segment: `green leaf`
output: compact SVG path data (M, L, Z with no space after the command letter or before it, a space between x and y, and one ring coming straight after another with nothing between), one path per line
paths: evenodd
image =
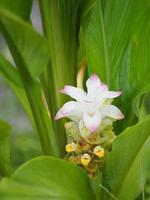
M108 59L106 43L106 37L105 33L103 16L101 4L99 0L97 0L88 16L86 18L83 24L84 41L85 43L86 55L88 63L88 70L91 75L91 73L95 73L99 74L99 75L103 81L107 82L108 76L107 78L108 70Z
M16 85L20 87L23 87L22 82L20 78L19 74L16 68L10 63L1 55L0 56L0 69L1 75L2 73L4 77L11 82L12 82Z
M149 26L149 21L147 20L149 15L149 2L146 0L140 1L142 0L115 0L115 4L113 0L108 0L106 4L104 12L104 20L106 29L105 33L106 33L107 46L109 59L110 81L113 83L111 87L117 87L119 75L120 65L122 65L123 60L123 56L125 53L126 48L130 42L132 38L134 38L136 32L143 27L146 27L148 28L144 29L143 30L142 35L147 35L147 31L149 28L146 26ZM134 82L136 77L137 80L139 76L134 76ZM134 64L134 70L136 67L136 61ZM143 60L147 59L147 55L144 59L143 55Z
M28 84L25 84L26 91L24 88L19 87L11 82L7 80L8 84L16 95L22 105L27 113L34 127L35 129L36 127L38 134L39 132L39 136L41 144L44 154L53 155L57 155L59 154L56 149L57 149L56 139L53 130L52 123L50 117L47 112L43 103L41 88L39 84L31 81L30 80Z
M26 68L23 70L26 70L33 79L36 79L38 75L39 76L46 66L48 62L49 58L49 54L48 50L49 50L46 40L41 36L33 29L31 25L26 22L25 22L18 17L16 16L4 9L0 9L0 21L2 28L3 33L8 45L11 52L15 60L17 67L24 68ZM21 64L20 61L21 58L24 62L24 65Z
M126 116L126 121L121 129L123 129L129 125L132 125L135 121L135 117L134 112L136 112L135 105L132 110L134 99L137 95L140 95L150 90L149 77L149 73L148 73L150 62L150 58L148 53L150 44L149 38L150 32L150 24L149 20L150 15L149 8L149 1L145 0L144 1L138 0L110 0L106 1L96 0L95 4L88 16L85 20L83 24L84 41L86 50L86 54L88 62L88 71L91 73L98 73L103 81L108 82L110 89L121 90L123 91L123 95L121 101L117 104L120 104L123 111Z
M150 29L150 23L146 21L150 16L148 12L146 12L145 15L145 20L143 17L143 19L146 23L142 25L144 26L139 26L137 31L136 31L131 39L129 44L126 49L125 52L122 63L120 73L120 88L124 91L124 95L122 99L124 105L124 109L129 111L130 109L129 104L129 100L134 103L136 97L137 98L138 97L139 101L142 94L145 93L150 90L150 82L149 84L150 74L147 72L149 71L150 59L148 55L149 53L149 49L150 43L149 39ZM143 31L144 28L144 33Z
M21 80L17 69L10 63L1 55L0 56L0 70L1 74L5 79L8 84L14 93L15 93L23 107L29 116L33 123L33 118L31 110L26 94Z
M0 186L0 196L1 200L11 200L9 199L20 200L22 199L27 200L47 200L51 199L64 200L94 200L95 198L94 194L91 188L89 180L86 174L79 167L62 160L56 159L49 157L38 157L26 163L22 166L14 173L10 179L4 179Z
M3 9L0 9L0 14L1 16L0 20L3 28L3 33L5 37L7 43L17 67L28 99L32 112L41 143L44 154L53 155L58 155L57 146L56 136L54 133L53 128L52 121L45 106L43 102L42 95L42 89L39 83L37 78L44 69L49 59L48 46L46 40L41 36L35 32L31 25L23 21L18 17Z
M148 138L150 134L150 117L147 117L145 120L133 126L128 128L119 135L116 139L113 144L112 150L111 152L107 154L106 162L106 166L104 174L104 181L106 188L113 193L113 195L117 197L119 200L123 200L134 199L141 190L141 172L140 165L145 168L147 168L147 164L149 164L150 160L146 156L147 160L143 157L148 155L145 154L148 154L147 149L148 145L145 146L145 143Z
M12 83L12 82L7 80L7 82L9 86L12 90L16 96L26 112L30 119L33 125L35 125L34 122L34 121L31 109L27 96L23 87L22 88Z
M53 126L51 116L49 116L49 113L46 108L43 101L41 87L39 83L34 82L30 80L29 82L25 84L25 88L26 92L30 105L35 122L41 143L41 144L44 154L49 155L58 156L60 152L58 150L57 137L53 130Z
M5 176L9 176L11 174L11 170L10 153L10 126L6 123L0 120L0 173Z
M30 15L31 10L32 0L24 0L22 4L22 0L14 0L16 1L8 0L1 0L0 2L0 6L14 13L22 18L26 20L28 20Z

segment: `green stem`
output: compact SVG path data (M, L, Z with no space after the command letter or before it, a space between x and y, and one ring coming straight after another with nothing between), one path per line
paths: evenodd
M4 27L3 26L4 35L6 39L8 45L17 67L18 67L18 71L22 80L23 85L30 105L33 116L41 144L44 154L49 155L58 156L58 148L56 140L56 137L54 133L52 124L51 120L48 116L48 114L44 106L42 99L41 89L40 84L33 80L30 76L29 72L28 72L26 64L21 55L17 47L14 43L12 39L9 35L7 31L6 32Z
M57 156L59 155L59 151L55 133L54 132L52 123L51 119L48 115L48 113L43 102L42 98L41 85L36 81L38 80L32 78L28 69L33 66L31 62L31 66L28 66L26 60L23 55L18 48L18 47L14 41L11 34L9 34L9 28L7 31L7 25L6 25L1 22L0 25L1 25L4 36L12 55L18 69L18 71L22 80L23 85L30 105L33 116L39 137L44 154L48 155Z
M55 115L58 109L65 101L65 100L64 96L59 94L59 89L64 86L66 77L70 77L67 70L68 65L65 54L63 45L63 41L57 41L55 33L56 34L60 34L57 39L61 40L61 34L60 30L61 28L59 19L57 15L56 3L55 1L39 0L39 4L41 13L43 28L44 34L48 41L50 48L51 62L49 62L47 69L47 96L50 108L51 114L53 116ZM64 131L63 132L64 129L62 121L54 123L55 131L57 134L57 140L59 143L60 151L63 152L65 143L66 143L66 139Z
M53 132L53 128L52 123L48 116L46 109L44 107L42 100L42 96L39 85L34 83L35 82L29 82L29 84L25 83L25 88L27 95L31 108L35 122L37 129L38 130L41 143L41 144L44 154L49 155L58 156L58 152L56 140L55 136Z
M56 4L46 0L45 1L41 0L39 0L40 9L41 13L43 28L44 34L47 39L51 50L50 49L51 58L51 62L49 62L47 69L47 75L49 91L53 91L54 92L49 92L49 97L50 97L49 101L51 101L53 112L52 114L54 115L59 107L60 107L63 101L63 97L60 96L58 92L59 92L58 90L61 84L63 86L64 83L62 73L58 73L59 69L61 69L61 68L64 63L61 63L58 67L58 57L56 58L56 46L54 37L53 28L54 28L51 21L51 17L50 8L51 6L55 8L53 4ZM55 17L56 13L53 17L54 22L56 25L58 20L54 19L58 17ZM61 54L60 51L59 54ZM59 77L60 76L62 77Z
M53 106L51 104L50 100L51 98L49 94L51 94L47 91L49 90L48 85L46 79L47 79L47 75L45 72L41 74L40 79L41 84L43 89L43 91L45 98L48 109L49 110L51 115L53 115L54 111L53 113Z

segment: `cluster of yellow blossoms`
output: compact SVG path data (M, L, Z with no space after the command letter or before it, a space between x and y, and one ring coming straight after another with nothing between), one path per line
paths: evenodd
M80 158L81 164L85 167L87 167L92 159L93 156L97 156L99 158L103 158L104 156L104 147L103 149L100 145L96 145L98 146L95 146L93 150L90 151L89 149L89 153L83 153L85 154L81 155L81 160ZM74 142L71 143L66 145L66 152L68 153L79 152L80 154L81 148L81 143L79 147L79 144L75 144Z
M112 126L103 126L103 128L93 133L87 137L82 137L77 128L77 124L74 122L67 122L65 125L66 132L68 141L68 143L65 148L67 153L65 159L74 163L82 167L87 171L89 175L93 175L92 176L96 174L98 170L102 168L104 164L104 161L105 153L111 149L111 145L113 141L115 138L115 136L112 130Z

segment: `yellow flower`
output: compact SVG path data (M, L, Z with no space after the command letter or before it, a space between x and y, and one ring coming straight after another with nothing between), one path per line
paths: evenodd
M85 153L84 153L81 158L81 162L83 166L87 167L91 160L91 158L89 154Z
M70 153L76 151L77 147L77 146L78 145L73 142L69 144L67 144L65 148L67 153Z
M98 146L96 146L93 151L95 155L99 157L99 158L103 158L105 153L104 149L102 147Z

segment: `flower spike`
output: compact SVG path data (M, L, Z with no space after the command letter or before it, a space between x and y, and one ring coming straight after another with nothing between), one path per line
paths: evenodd
M78 84L77 88L73 86L68 85L64 86L64 88L60 90L60 92L69 96L74 99L64 104L57 113L55 117L55 121L64 117L69 118L71 121L65 123L65 130L67 137L68 144L64 147L67 153L65 159L79 165L87 171L89 175L93 176L104 166L105 156L106 152L111 150L111 146L113 142L116 137L113 131L113 122L116 120L120 120L124 118L123 114L118 107L112 105L113 99L118 97L123 93L120 91L109 91L107 85L100 80L96 74L91 75L87 81L86 80L87 91L84 91L82 88L83 77L85 68L82 70L77 79Z

